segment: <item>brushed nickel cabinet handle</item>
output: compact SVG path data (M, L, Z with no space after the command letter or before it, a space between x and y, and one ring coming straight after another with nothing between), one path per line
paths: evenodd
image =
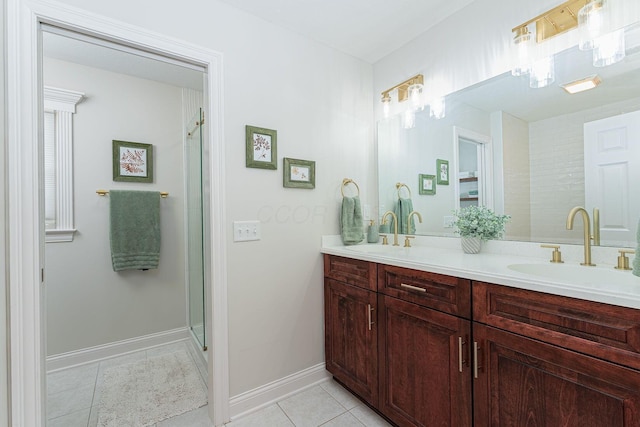
M370 304L367 304L368 325L368 330L370 331L372 330L372 326L375 322L372 321L372 311L376 309L372 308Z
M407 289L425 293L426 291L426 289L410 285L403 283L401 283L400 286Z

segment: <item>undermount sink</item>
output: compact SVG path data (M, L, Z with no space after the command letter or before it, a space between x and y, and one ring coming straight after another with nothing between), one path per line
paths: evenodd
M384 254L391 254L395 253L400 252L404 249L402 246L385 245L377 244L370 244L366 245L357 245L345 246L345 249L351 250L357 252L375 254L383 255Z
M640 290L640 277L632 275L630 271L617 270L612 267L600 267L564 264L545 264L526 263L522 264L512 264L507 267L513 271L543 278L560 280L565 282L590 285L604 288L608 285L620 285L633 287L636 290Z

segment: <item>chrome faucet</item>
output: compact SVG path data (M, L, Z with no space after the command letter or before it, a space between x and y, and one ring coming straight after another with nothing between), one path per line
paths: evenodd
M392 217L394 221L394 241L393 246L399 246L398 241L398 222L397 217L395 213L391 211L386 211L388 212L385 212L382 218L382 223L386 225L386 217L390 214Z
M584 234L584 262L580 265L589 266L595 266L595 264L591 263L591 240L594 236L591 236L591 231L589 215L587 211L583 207L577 206L570 210L569 214L568 214L566 226L567 230L573 230L573 225L574 219L577 213L580 212L582 216L583 222Z

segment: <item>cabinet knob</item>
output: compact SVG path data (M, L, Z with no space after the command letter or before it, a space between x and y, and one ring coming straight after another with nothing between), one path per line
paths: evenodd
M621 249L617 251L621 254L617 257L617 264L616 269L626 270L630 270L633 269L629 267L629 258L625 255L630 254L635 254L635 250L627 249Z
M539 245L543 248L547 248L554 249L552 253L552 257L550 261L550 262L555 263L563 263L562 256L560 250L559 251L560 246L556 245L542 244L543 245Z

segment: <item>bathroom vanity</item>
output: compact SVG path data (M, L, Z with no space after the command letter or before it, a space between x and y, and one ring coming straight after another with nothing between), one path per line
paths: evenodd
M399 426L640 426L640 311L633 287L636 277L631 275L623 290L610 283L611 294L600 286L581 283L573 284L568 279L540 278L493 266L500 261L522 266L524 259L493 254L464 255L453 249L421 248L385 248L378 245L364 245L360 248L323 245L325 286L325 349L327 370L346 387ZM546 260L532 260L543 267Z

